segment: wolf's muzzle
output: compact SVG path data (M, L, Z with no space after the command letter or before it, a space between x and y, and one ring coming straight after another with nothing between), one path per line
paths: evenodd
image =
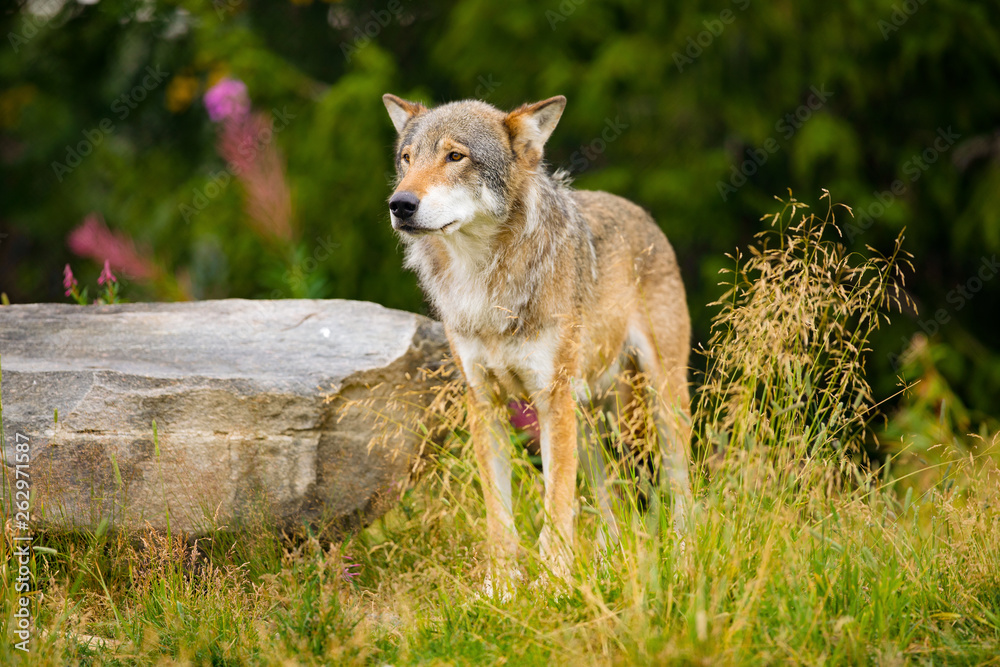
M412 217L417 210L420 200L416 195L408 191L404 191L395 193L390 200L389 207L391 213L400 220L407 220Z

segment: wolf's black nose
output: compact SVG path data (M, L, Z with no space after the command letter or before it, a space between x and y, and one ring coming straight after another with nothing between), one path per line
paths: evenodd
M389 206L391 213L401 220L409 219L417 210L419 203L419 198L411 192L406 191L397 193L390 199Z

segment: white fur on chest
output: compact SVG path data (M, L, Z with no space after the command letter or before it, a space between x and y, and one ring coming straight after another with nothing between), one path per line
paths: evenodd
M489 241L474 235L459 233L446 240L450 260L449 269L444 276L435 276L436 283L433 297L447 325L454 330L469 331L503 332L516 327L515 315L501 297L490 288L490 271L492 262L488 261Z
M494 377L508 393L526 392L529 396L541 392L550 387L555 377L559 339L559 332L551 327L534 336L526 337L517 335L488 339L481 339L473 336L453 335L452 340L470 383L479 384Z
M417 270L423 286L449 329L466 333L511 334L520 328L519 316L523 308L529 303L538 275L512 275L503 265L503 255L492 250L489 234L463 230L443 238L448 256L448 269L436 273L422 248L416 245L410 248L407 265Z

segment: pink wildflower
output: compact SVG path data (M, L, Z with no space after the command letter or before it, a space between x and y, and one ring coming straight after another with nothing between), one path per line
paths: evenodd
M228 78L223 78L204 94L204 104L211 120L215 122L226 120L241 120L248 115L251 105L246 86L242 81Z
M537 414L531 405L523 401L511 401L508 405L510 412L510 422L515 428L527 432L532 439L539 440L540 436Z
M271 119L261 114L254 114L239 118L230 117L226 121L219 136L218 150L244 186L247 212L259 233L286 241L293 238L291 198L282 158L275 144Z
M360 568L362 564L354 563L348 563L344 565L342 575L344 579L348 581L352 578L360 575L360 571L350 571L354 568Z
M113 283L117 281L117 280L113 273L111 272L109 260L105 260L104 266L102 271L98 279L98 284L102 285L106 283Z
M68 238L68 245L75 254L101 262L109 263L111 267L137 280L147 280L156 277L159 271L152 258L138 251L134 241L126 233L110 231L100 216L94 212L85 217L81 225L72 231Z
M75 287L76 287L78 283L73 274L70 265L66 264L64 271L64 288L66 289L65 296L71 296Z
M219 153L229 164L233 172L244 185L246 210L257 231L265 236L287 241L293 238L291 198L282 158L274 142L273 122L263 114L251 114L251 105L246 85L241 81L225 77L205 93L204 102L212 122L222 122L218 146Z

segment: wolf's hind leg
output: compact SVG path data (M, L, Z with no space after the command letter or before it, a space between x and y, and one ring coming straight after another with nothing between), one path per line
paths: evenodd
M689 432L688 417L672 402L662 405L669 399L654 391L650 399L653 403L654 417L661 455L661 480L665 480L671 492L672 500L674 529L679 536L686 533L688 516L693 503L689 474Z
M690 401L686 379L686 368L682 366L664 368L671 361L662 359L651 337L635 327L629 333L629 341L637 351L638 365L648 382L647 401L653 416L661 462L660 479L668 485L672 498L672 513L675 532L680 536L686 532L688 516L693 505L693 498L689 475L691 435L689 405Z
M598 550L604 554L609 546L614 547L619 544L619 530L613 510L611 495L608 488L606 470L606 460L604 454L604 429L594 419L593 407L585 402L580 402L581 411L587 410L582 416L578 442L579 459L588 486L592 491L604 524L598 536Z

